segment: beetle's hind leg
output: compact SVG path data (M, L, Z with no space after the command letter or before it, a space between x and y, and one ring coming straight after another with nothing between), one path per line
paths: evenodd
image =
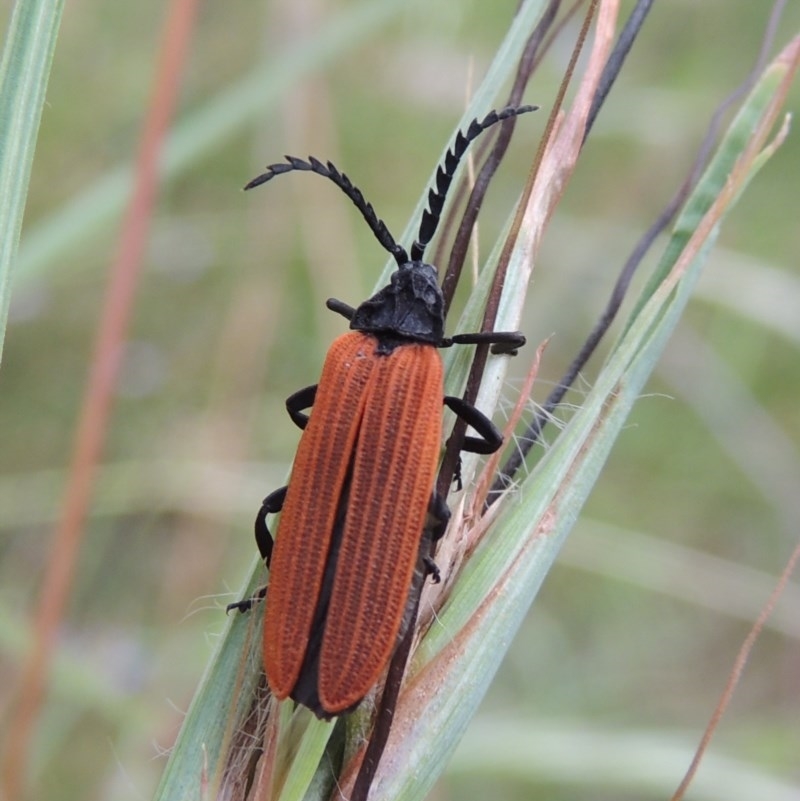
M453 396L445 396L444 402L457 416L463 420L477 432L479 436L465 436L461 451L481 454L492 454L500 448L503 442L503 436L492 421L476 408L467 403L461 398Z
M428 511L429 521L423 536L423 544L427 539L426 533L430 538L429 543L436 543L445 533L451 514L450 510L444 498L435 491L431 497ZM422 560L425 570L434 583L439 583L441 579L441 574L438 566L430 554L422 554Z

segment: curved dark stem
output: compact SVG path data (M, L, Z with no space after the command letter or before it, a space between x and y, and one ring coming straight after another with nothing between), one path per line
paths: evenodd
M584 143L606 98L612 87L637 36L655 0L639 0L627 20L603 71L588 116L583 141Z
M744 81L720 103L711 118L706 132L687 176L665 208L637 243L623 266L604 311L565 373L545 401L537 415L519 439L519 446L510 456L499 473L487 497L487 505L493 503L502 491L510 485L529 452L539 439L546 424L552 418L552 414L592 355L616 316L635 272L655 240L666 228L685 202L709 162L713 145L719 136L723 116L729 107L748 92L762 70L772 46L785 0L777 0L773 7L756 63ZM639 0L609 61L609 66L614 60L616 69L605 72L592 107L593 121L618 73L632 42L622 42L627 30L639 30L653 0ZM633 16L637 16L637 26L630 23ZM615 58L618 48L622 53Z
M310 171L329 179L344 192L360 212L380 244L392 255L399 266L408 262L408 256L404 248L397 244L384 222L377 216L371 204L367 202L362 193L345 174L340 172L330 160L325 164L312 156L306 161L293 156L285 156L287 163L277 163L268 165L264 172L246 184L244 189L249 190L269 181L278 175L293 171Z

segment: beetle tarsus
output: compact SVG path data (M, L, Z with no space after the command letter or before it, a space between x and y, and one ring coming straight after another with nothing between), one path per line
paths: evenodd
M453 481L455 485L457 491L460 492L463 490L463 484L461 468L462 468L462 459L460 453L456 458L456 462L454 468Z
M441 574L438 566L431 556L423 556L423 562L426 572L432 579L433 583L437 584L441 582Z
M235 609L241 613L245 613L251 610L255 604L263 601L266 595L267 587L265 586L259 588L253 596L239 601L231 603L226 606L226 615Z

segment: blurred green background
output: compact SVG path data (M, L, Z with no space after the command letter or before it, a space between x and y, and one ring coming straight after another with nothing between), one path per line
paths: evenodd
M36 796L64 799L149 798L185 710L254 553L251 521L262 496L281 482L299 436L282 407L286 395L316 379L327 345L345 324L323 308L330 294L355 304L369 293L386 259L344 197L320 180L297 175L245 195L240 186L284 153L330 158L347 172L399 237L463 107L470 83L477 85L513 13L515 2L246 2L201 5L116 404L34 764ZM563 555L544 588L438 794L456 798L657 798L677 785L745 636L794 545L800 519L800 363L800 228L797 223L800 144L795 132L749 189L724 230L693 304L621 439ZM125 192L124 172L135 153L165 15L163 3L112 4L83 0L66 5L36 157L0 380L0 548L0 624L3 710L9 705L57 513ZM537 401L560 375L600 312L624 258L684 178L714 107L744 79L757 56L768 10L766 4L712 0L702 2L658 2L597 124L543 248L523 328L532 344L553 335L542 364ZM800 589L795 582L761 638L713 747L731 761L707 767L720 799L752 773L800 786ZM517 197L569 55L574 28L552 50L525 98L544 109L519 123L513 146L481 216L484 255ZM788 4L776 46L800 29L800 6ZM642 769L664 779L659 793L626 785ZM591 364L570 403L592 384ZM358 20L342 35L342 18Z

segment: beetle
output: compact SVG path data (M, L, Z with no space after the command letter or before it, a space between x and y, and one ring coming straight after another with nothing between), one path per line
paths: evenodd
M426 529L434 539L443 535L450 512L434 487L441 446L442 402L469 424L478 436L466 436L462 451L490 454L501 446L503 437L488 418L460 398L444 395L442 362L437 349L459 344L491 344L495 353L513 354L526 341L520 332L485 332L444 336L444 302L435 267L423 261L425 247L434 235L453 175L469 144L486 129L503 120L534 110L534 106L516 106L493 112L459 132L439 169L410 255L395 240L359 190L332 163L289 156L246 184L249 190L289 171L310 171L331 180L352 200L380 243L398 263L389 284L356 308L331 298L326 306L349 320L351 330L334 341L327 354L319 383L294 393L285 402L290 418L303 430L288 485L266 496L256 517L256 544L270 571L264 622L263 664L271 692L280 700L290 697L325 720L353 709L379 680L407 623L404 618L414 574L419 565L437 582L440 574L434 562L420 551ZM274 541L265 518L282 512ZM251 598L228 606L244 612L252 606Z

